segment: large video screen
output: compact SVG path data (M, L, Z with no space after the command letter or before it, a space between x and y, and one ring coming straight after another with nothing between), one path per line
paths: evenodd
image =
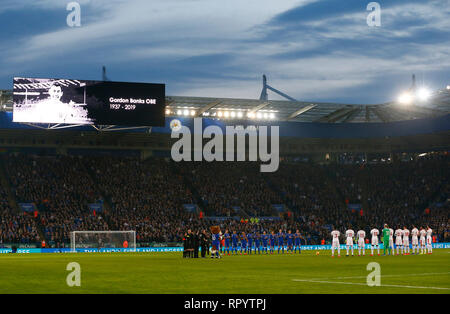
M165 84L135 83L103 81L92 81L63 79L20 78L16 77L13 83L13 122L36 123L88 124L105 125L142 126L164 126L165 118Z

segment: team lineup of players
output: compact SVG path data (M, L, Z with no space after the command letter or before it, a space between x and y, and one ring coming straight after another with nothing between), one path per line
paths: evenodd
M213 246L220 249L221 252L228 255L235 254L243 254L245 255L254 253L263 254L273 254L276 246L279 254L280 252L293 253L301 253L301 240L304 239L298 230L293 234L290 229L286 234L280 229L278 233L273 231L269 234L265 231L262 233L257 232L253 233L247 233L243 232L239 234L234 230L232 234L227 230L222 234L213 234L212 237ZM211 257L220 257L218 250L217 250L216 254L212 254Z
M422 226L419 231L414 225L410 233L406 226L402 229L393 230L385 224L381 234L382 238L384 254L388 251L389 255L395 255L395 249L397 255L410 255L410 246L409 237L411 234L412 240L412 254L432 254L432 230L428 225L425 230ZM353 247L355 232L350 228L345 232L346 242L346 256L349 256L349 250L351 250L351 255L354 255ZM370 231L372 237L371 240L371 256L373 256L375 247L379 256L380 254L379 242L378 237L380 233L378 229L375 228ZM357 235L358 254L360 257L362 249L362 255L365 255L365 242L366 232L363 230L358 230ZM337 229L331 232L332 240L332 257L334 257L334 253L337 248L339 258L340 254L340 248L339 239L340 233ZM395 237L395 248L394 245L394 235Z
M263 254L273 254L276 248L278 253L301 253L301 240L305 240L297 229L294 234L289 229L286 234L280 229L278 233L272 231L268 235L265 230L262 234L257 232L247 234L243 232L239 234L234 230L232 234L227 230L223 233L212 234L212 242L214 250L210 258L220 258L219 252L229 255L236 254L245 255L254 253ZM428 225L426 229L421 227L419 231L414 225L411 232L406 228L394 230L390 228L385 224L381 234L383 244L384 254L395 255L395 249L398 255L410 255L410 248L409 237L411 234L412 240L412 254L432 254L432 230ZM359 256L365 255L365 244L366 232L360 229L356 234L355 242L357 243ZM345 232L347 256L349 256L350 250L353 257L354 253L354 244L355 232L350 228ZM380 250L378 237L381 233L375 228L370 231L371 235L371 256L373 256L375 247L379 256ZM338 252L338 257L340 257L340 247L339 238L341 234L338 230L331 231L332 241L332 258L336 249ZM395 237L395 247L394 248L394 235Z

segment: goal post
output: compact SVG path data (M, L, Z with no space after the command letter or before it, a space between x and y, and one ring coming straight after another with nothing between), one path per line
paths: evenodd
M136 231L72 231L70 235L71 249L72 252L76 252L78 248L79 249L126 249L129 251L136 252Z

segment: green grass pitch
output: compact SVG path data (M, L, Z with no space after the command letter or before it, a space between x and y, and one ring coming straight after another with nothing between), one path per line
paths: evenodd
M432 255L382 256L347 257L331 258L330 251L321 251L319 255L311 251L304 251L300 254L269 255L225 256L221 259L183 259L180 253L90 253L68 254L8 254L0 255L0 293L169 293L173 294L198 293L218 293L269 294L336 293L340 294L357 293L427 293L450 294L450 249L435 249ZM66 283L66 278L70 271L65 270L69 262L78 262L81 268L81 287L69 287ZM366 285L366 276L371 272L366 269L369 262L378 262L381 268L381 287L370 287Z

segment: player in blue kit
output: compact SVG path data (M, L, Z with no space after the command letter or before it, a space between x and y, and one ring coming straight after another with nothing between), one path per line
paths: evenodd
M260 253L260 245L261 237L259 233L257 231L254 236L255 250L255 255L257 250L259 255Z
M245 233L243 232L242 231L241 240L241 248L240 252L241 256L243 251L245 256L246 254L247 256L247 253L248 239Z
M229 255L230 255L230 243L231 237L228 231L229 230L225 230L225 232L223 236L225 240L225 253Z
M238 244L238 234L237 236L236 231L233 231L233 233L231 237L232 243L232 247L231 252L235 254L239 253L238 252L237 250Z
M248 254L252 254L253 244L253 238L254 236L251 232L247 234L248 244L248 248L247 250Z
M300 234L299 230L297 229L295 234L294 235L294 254L297 250L298 247L299 253L301 253L301 239L303 238Z
M272 231L269 237L269 241L270 253L272 254L274 253L274 249L275 245L276 236L274 231Z
M284 254L284 234L280 228L278 235L277 233L278 245L278 254L280 253L280 249L282 249L282 253Z
M262 237L261 235L261 239L263 247L263 253L264 251L267 255L268 251L267 249L268 245L269 237L266 233L266 231L264 231Z
M287 249L287 253L288 253L292 254L293 252L294 235L291 232L291 230L288 230L288 234L286 235Z

